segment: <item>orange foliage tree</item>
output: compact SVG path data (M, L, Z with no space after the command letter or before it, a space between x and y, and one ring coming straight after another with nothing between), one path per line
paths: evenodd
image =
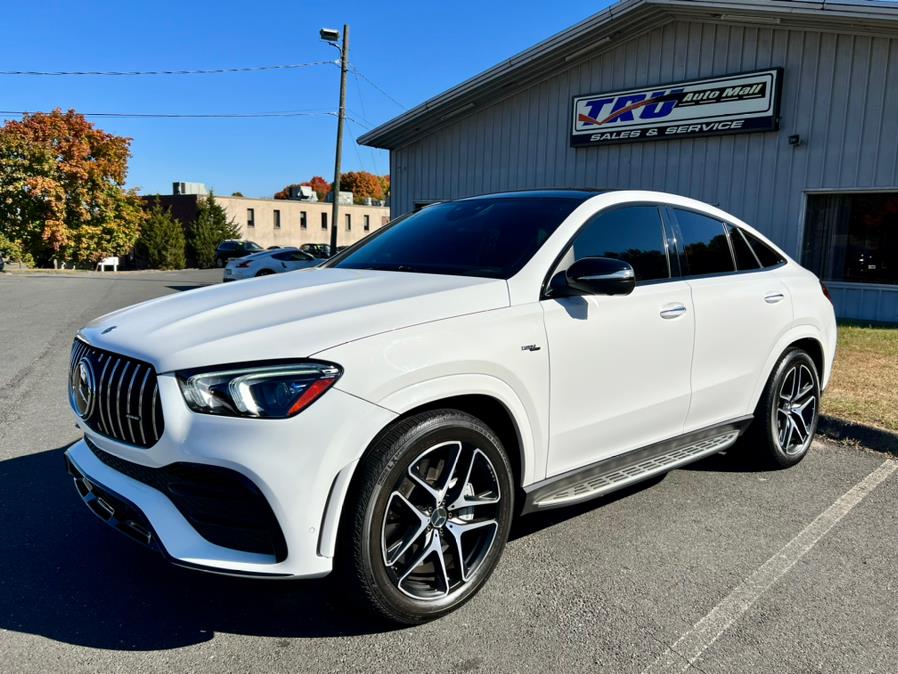
M43 264L56 259L92 263L103 257L131 252L139 234L144 212L135 191L124 189L130 152L130 139L103 132L73 110L64 113L58 109L50 113L25 114L20 121L9 121L0 128L0 237L17 245L25 256Z

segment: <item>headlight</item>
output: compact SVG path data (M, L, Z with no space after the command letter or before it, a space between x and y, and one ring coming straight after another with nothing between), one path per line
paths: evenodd
M191 410L199 413L262 418L285 418L294 416L307 407L329 389L340 377L342 370L334 364L310 361L291 363L263 363L241 366L225 366L180 372L176 375L186 403Z

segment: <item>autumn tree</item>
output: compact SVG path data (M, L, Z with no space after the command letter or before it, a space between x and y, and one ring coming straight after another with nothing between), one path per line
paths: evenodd
M8 247L16 246L23 258L31 257L38 265L61 260L91 264L106 256L122 255L131 251L138 236L143 212L136 192L124 188L130 151L130 139L103 132L73 110L64 113L58 109L50 113L25 114L20 121L12 120L0 127L0 238Z
M140 262L151 268L166 269L180 269L186 267L185 250L186 243L182 224L172 216L170 209L163 208L157 199L147 212L135 250L137 256Z
M340 187L341 191L352 191L355 203L362 203L367 198L379 200L384 200L383 188L380 179L372 173L364 171L350 172L341 174L341 181Z
M331 192L332 188L331 184L321 176L315 176L305 184L309 185L316 194L319 200L320 201L324 201L329 193Z
M189 226L187 233L187 241L190 260L199 268L209 268L216 265L216 248L223 240L240 238L240 229L236 222L229 218L224 208L215 199L211 191L208 196L199 201L196 220Z
M386 174L378 177L379 181L380 181L383 193L383 197L386 201L390 198L391 190L391 182L390 175Z

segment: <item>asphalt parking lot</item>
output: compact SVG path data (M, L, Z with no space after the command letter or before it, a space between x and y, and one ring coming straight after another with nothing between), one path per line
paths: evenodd
M78 437L66 404L65 379L70 342L78 327L97 315L139 301L217 281L221 271L104 275L0 275L0 672L307 671L682 671L690 666L704 672L813 671L897 671L898 662L898 470L888 455L818 442L802 464L788 471L758 472L738 456L717 456L615 497L519 521L495 577L471 603L445 619L418 628L386 630L366 622L340 604L329 581L255 581L205 575L171 567L97 521L80 502L63 467L62 451Z

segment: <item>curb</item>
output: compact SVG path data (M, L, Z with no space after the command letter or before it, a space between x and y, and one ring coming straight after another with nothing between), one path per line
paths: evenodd
M827 437L834 440L859 444L869 449L898 455L898 433L888 430L860 424L829 416L821 415L818 422L818 432Z

